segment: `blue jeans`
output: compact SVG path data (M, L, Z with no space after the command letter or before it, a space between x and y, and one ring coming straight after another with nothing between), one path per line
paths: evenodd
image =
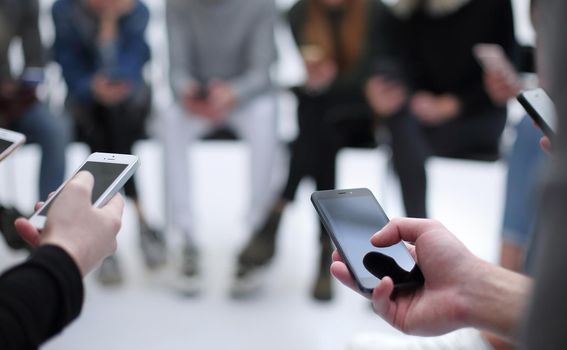
M526 116L517 126L517 137L508 161L508 169L505 206L502 233L503 239L530 250L535 230L538 207L537 202L539 198L538 194L539 176L541 166L546 157L539 145L539 141L542 135L541 131L534 126L530 118Z
M33 105L20 116L12 122L9 128L15 131L23 133L26 137L28 143L37 143L40 147L42 152L39 179L39 189L40 199L45 200L49 193L57 189L64 179L66 163L65 151L69 140L69 129L66 122L61 118L55 118L51 113L45 104L38 102Z

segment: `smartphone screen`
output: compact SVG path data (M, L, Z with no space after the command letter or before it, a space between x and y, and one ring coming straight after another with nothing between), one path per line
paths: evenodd
M84 170L89 172L94 176L95 181L92 193L92 203L94 203L110 186L120 175L126 168L128 164L102 162L88 161L77 171L82 171ZM38 214L42 216L46 216L49 209L56 198L55 198L45 205Z
M14 142L2 139L0 139L0 154L1 154L5 151L11 146L12 146Z
M379 279L388 276L392 278L395 285L415 284L420 282L421 274L413 258L404 244L400 243L384 248L376 248L369 242L372 236L390 221L370 191L362 192L358 190L337 192L346 195L328 196L322 196L316 200L326 226L349 268L363 291L371 291L379 283ZM369 256L373 257L373 275L365 265Z

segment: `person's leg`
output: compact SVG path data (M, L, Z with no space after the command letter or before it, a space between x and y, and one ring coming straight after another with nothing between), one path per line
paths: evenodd
M266 265L270 262L274 255L278 228L283 211L289 201L293 200L298 186L302 178L310 172L311 168L310 162L314 154L310 136L316 128L319 114L310 112L317 104L309 103L311 99L299 97L298 104L298 114L299 134L296 140L292 143L287 183L279 198L270 206L270 210L264 222L252 235L239 254L235 281L232 287L232 296L237 298L248 297L258 291L262 285ZM274 124L272 135L271 142L278 142Z
M401 190L407 217L423 218L427 217L426 202L427 183L426 178L425 162L428 154L428 149L423 135L416 121L411 114L404 111L388 119L387 124L392 137L392 157L395 170L400 180Z
M251 238L239 255L236 277L231 292L234 297L244 297L256 291L261 283L261 272L258 268L266 265L273 258L275 251L275 241L281 215L281 211L276 211L276 197L280 190L279 185L273 182L275 160L278 155L279 140L277 136L277 116L275 95L267 94L255 98L235 111L229 118L228 124L249 146L251 157L251 197L249 211L249 221L252 232Z
M539 146L539 140L541 136L541 131L534 127L529 117L525 117L517 126L517 137L508 161L508 168L504 214L502 233L501 258L500 262L503 267L519 272L523 272L525 252L531 241L537 213L537 190L539 170L545 157Z
M12 123L11 128L26 135L28 143L37 143L41 148L42 152L39 179L39 195L41 200L45 200L49 193L57 189L64 179L66 162L66 147L69 141L69 129L67 123L61 118L54 117L43 103L36 103L19 118Z
M257 230L265 221L270 208L274 205L280 185L273 183L275 161L278 155L279 140L277 134L277 116L275 95L267 94L255 98L237 110L229 117L228 124L249 146L251 154L251 197L249 215L250 225L253 230Z
M166 207L169 229L181 233L183 241L180 271L180 275L174 282L175 289L187 296L192 296L200 293L201 285L199 275L199 251L194 241L193 212L190 187L190 174L188 162L188 146L211 129L210 125L201 118L190 114L175 103L165 114L162 119L160 134L163 146L165 188L166 200Z
M181 231L188 240L192 240L191 235L193 231L193 213L190 196L190 174L188 162L188 146L202 135L204 135L210 128L209 124L201 118L190 115L177 104L173 104L163 116L161 124L162 128L160 136L163 144L164 168L166 203L168 222L170 228Z

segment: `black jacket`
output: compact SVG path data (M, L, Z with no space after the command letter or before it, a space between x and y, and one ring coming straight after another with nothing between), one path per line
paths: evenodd
M4 350L19 349L17 350L36 349L45 341L59 332L80 314L83 302L83 285L81 275L77 266L70 256L61 248L54 246L42 246L27 261L9 270L0 276L0 349Z

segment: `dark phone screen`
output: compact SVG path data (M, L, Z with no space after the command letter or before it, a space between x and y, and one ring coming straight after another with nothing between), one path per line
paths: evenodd
M319 199L320 207L328 221L331 230L352 270L351 272L355 275L364 288L373 289L380 280L366 268L364 262L368 255L372 258L366 261L380 262L377 267L375 263L372 267L373 272L381 277L389 276L393 279L395 284L409 282L412 276L410 272L416 267L416 263L403 243L399 243L388 248L376 248L370 242L370 237L388 223L388 219L374 198L369 195L347 195L339 198L323 198Z
M13 142L1 139L0 140L0 154L10 147L13 143Z
M84 164L78 171L89 171L93 176L95 180L94 186L93 188L91 200L93 204L104 192L120 175L128 165L127 164L123 164L100 162L95 162L89 161ZM55 198L41 210L39 214L43 216L46 216L49 209L56 198Z

